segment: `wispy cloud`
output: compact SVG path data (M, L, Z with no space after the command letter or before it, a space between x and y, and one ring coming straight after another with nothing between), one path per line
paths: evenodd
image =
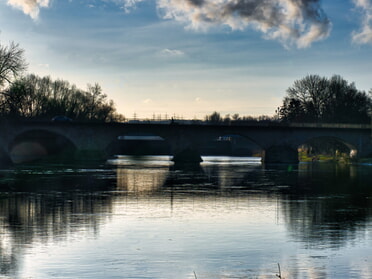
M144 1L145 0L124 0L124 10L127 14L128 13L133 9L135 8L137 4Z
M38 67L42 68L49 69L50 65L48 64L38 64Z
M183 51L175 49L171 49L165 48L167 49L164 49L160 52L161 56L170 57L180 57L185 55L185 53Z
M372 1L370 0L354 0L354 4L359 8L361 9L363 14L361 31L357 32L353 32L352 37L353 42L359 44L363 44L372 43Z
M157 4L160 11L164 18L185 22L189 28L198 29L207 29L213 26L220 25L225 25L234 30L242 30L249 26L264 33L265 38L278 40L286 46L295 45L300 48L309 47L313 42L324 39L328 37L331 29L331 23L321 7L320 0L283 0L271 1L253 0L249 1L243 0L158 0Z
M32 19L36 20L37 19L39 14L40 8L44 8L49 7L50 0L7 0L7 4L23 11L25 14L29 15Z
M153 102L152 99L148 98L144 100L143 99L142 103L147 104L149 104Z

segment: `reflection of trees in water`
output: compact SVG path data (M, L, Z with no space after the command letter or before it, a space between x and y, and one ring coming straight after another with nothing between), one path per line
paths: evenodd
M0 202L1 213L3 222L15 238L23 244L28 244L35 241L48 242L50 239L63 238L76 232L80 232L86 230L97 232L102 214L111 212L111 198L85 193L41 194L17 194L10 197L4 202ZM38 237L43 236L43 238Z
M14 274L15 270L17 270L19 264L18 263L19 254L16 247L15 242L16 242L11 233L9 229L7 228L5 223L0 219L0 236L1 234L0 241L1 239L0 246L0 276L3 275L9 276L8 275Z
M87 189L112 189L110 180L99 179L91 175L64 175L60 178L57 174L43 175L34 175L16 174L12 182L1 182L2 186L13 189L13 192L6 192L0 193L0 274L10 276L17 271L22 252L22 247L36 243L47 243L51 241L61 240L71 237L81 237L81 233L87 232L91 236L96 234L102 221L112 210L112 202L113 198L109 195L97 195Z
M282 210L287 224L294 237L301 238L304 242L318 247L327 246L341 246L351 239L355 239L359 233L363 233L367 228L367 223L370 219L372 212L372 204L371 200L372 190L370 187L372 180L367 170L360 166L358 167L350 165L334 164L300 164L299 168L295 171L289 172L284 171L276 173L274 177L272 175L273 182L278 185L281 184L290 186L283 189Z
M336 247L344 245L348 241L357 237L358 233L365 232L367 228L367 223L368 219L371 214L371 206L363 208L363 206L353 204L346 198L337 198L333 197L328 199L324 198L299 200L284 202L282 205L284 216L289 229L294 237L299 238L304 242L319 248L332 247Z

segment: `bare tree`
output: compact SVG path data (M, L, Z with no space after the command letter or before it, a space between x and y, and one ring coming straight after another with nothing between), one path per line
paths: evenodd
M11 83L13 79L14 79L21 73L26 70L27 66L24 56L24 49L20 48L18 43L11 42L9 46L1 45L0 43L0 89L3 88L7 84Z
M337 74L330 78L322 77L315 75L309 75L302 79L295 81L293 86L287 89L287 96L283 99L283 104L279 109L279 116L281 120L292 122L312 122L335 123L368 123L369 119L368 113L372 105L372 98L363 91L360 91L356 88L354 83L350 83Z

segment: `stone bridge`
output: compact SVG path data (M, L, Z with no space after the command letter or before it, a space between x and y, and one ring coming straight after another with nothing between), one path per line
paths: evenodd
M357 155L357 158L371 157L372 153L371 132L371 125L315 124L287 124L273 123L238 125L184 124L180 123L164 124L140 123L96 123L62 122L10 121L3 120L0 124L0 157L2 162L11 161L15 163L20 162L18 156L28 156L32 159L36 152L44 156L74 150L69 156L80 157L89 156L93 154L103 157L107 154L107 148L120 137L132 135L149 135L158 136L169 142L174 162L201 162L199 147L208 142L221 136L234 135L243 137L258 145L263 151L262 160L267 163L298 163L298 147L315 139L325 138L336 140L344 144Z

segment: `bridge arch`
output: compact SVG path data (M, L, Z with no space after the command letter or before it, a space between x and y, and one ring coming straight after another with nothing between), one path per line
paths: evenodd
M356 159L358 154L358 150L355 144L349 142L341 138L334 136L327 135L323 136L309 137L305 139L271 145L265 148L263 159L264 163L297 163L301 161L335 160L338 161L352 159Z
M105 151L109 155L169 155L171 151L170 148L170 144L167 139L155 133L135 133L124 133L119 136L115 137L107 146Z
M347 141L347 140L338 137L332 136L322 136L318 137L313 137L308 139L304 142L298 147L300 154L303 158L308 159L319 160L319 154L327 155L329 158L333 158L335 160L344 159L348 158L353 159L357 158L358 154L358 149L356 145Z
M55 132L39 129L31 130L24 131L14 137L9 143L7 148L10 160L14 163L24 163L53 156L57 158L66 159L71 159L71 154L77 149L75 144L70 139L63 135Z
M261 157L262 155L263 148L257 143L248 136L237 133L222 133L217 136L211 137L201 146L200 151L201 155L215 155L232 156L236 156Z

